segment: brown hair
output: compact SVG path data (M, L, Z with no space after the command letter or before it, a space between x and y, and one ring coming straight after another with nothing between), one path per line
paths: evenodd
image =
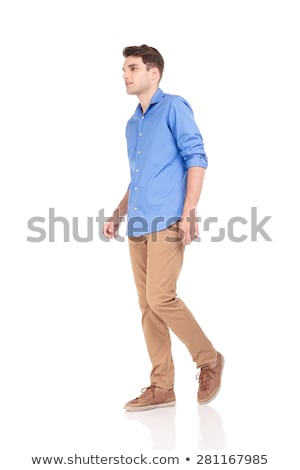
M144 44L140 46L128 46L123 49L123 56L126 58L130 56L141 57L143 62L146 66L148 70L153 67L158 67L160 74L160 79L162 78L164 67L164 60L158 50L153 47L148 46Z

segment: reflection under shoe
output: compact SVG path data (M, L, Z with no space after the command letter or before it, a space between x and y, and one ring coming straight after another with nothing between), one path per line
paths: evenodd
M198 405L198 413L200 424L200 431L201 439L199 439L199 449L205 449L209 450L216 449L224 449L226 444L226 436L224 430L223 423L221 418L217 411L207 405Z
M172 449L176 448L176 436L175 423L176 407L169 407L167 408L158 408L151 411L141 411L137 413L129 413L125 412L124 416L129 419L138 421L148 428L150 429L153 449Z

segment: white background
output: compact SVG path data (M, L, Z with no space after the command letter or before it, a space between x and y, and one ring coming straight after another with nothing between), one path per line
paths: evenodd
M299 312L299 176L299 24L296 1L130 1L38 1L3 1L0 8L1 127L1 469L31 468L31 456L140 455L181 456L183 468L198 468L196 456L200 452L226 454L268 454L269 464L262 468L298 468L297 439L299 435L299 363L297 319ZM88 243L63 242L62 227L57 226L56 242L31 243L25 240L31 234L26 222L33 216L45 217L46 232L49 208L70 221L78 216L81 237L86 233L87 216L95 219L102 207L108 216L125 192L129 179L124 128L137 104L136 98L127 96L122 79L122 47L144 43L157 47L165 58L165 73L160 87L166 92L180 94L191 103L205 143L209 164L198 215L218 217L220 228L233 216L245 217L249 224L236 226L236 235L248 234L246 242L211 242L218 225L187 249L178 291L218 350L224 354L226 360L222 391L210 406L197 407L196 369L185 347L172 335L176 372L177 409L156 410L146 413L124 413L123 405L149 383L150 365L145 346L126 243L100 241L94 222L94 240ZM258 207L258 221L268 214L273 217L264 227L274 241L268 243L259 235L256 243L250 239L250 207Z

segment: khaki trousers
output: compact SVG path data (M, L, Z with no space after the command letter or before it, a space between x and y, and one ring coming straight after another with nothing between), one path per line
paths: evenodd
M177 238L178 222L164 230L136 237L128 237L131 262L142 315L142 326L150 359L152 364L151 378L151 384L167 389L174 386L174 366L171 351L171 341L169 331L169 327L179 339L185 344L198 368L213 361L216 357L216 351L185 304L176 294L176 283L181 270L185 248L183 243Z

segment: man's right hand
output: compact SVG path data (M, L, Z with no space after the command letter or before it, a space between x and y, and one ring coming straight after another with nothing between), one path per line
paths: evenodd
M118 232L121 222L125 220L125 215L127 214L127 210L129 193L129 189L128 188L123 198L116 209L113 212L113 213L112 217L108 218L103 227L103 235L108 238L115 238L118 236Z
M103 230L103 235L108 238L115 238L118 234L118 232L121 220L120 219L122 218L118 217L111 217L104 223Z

